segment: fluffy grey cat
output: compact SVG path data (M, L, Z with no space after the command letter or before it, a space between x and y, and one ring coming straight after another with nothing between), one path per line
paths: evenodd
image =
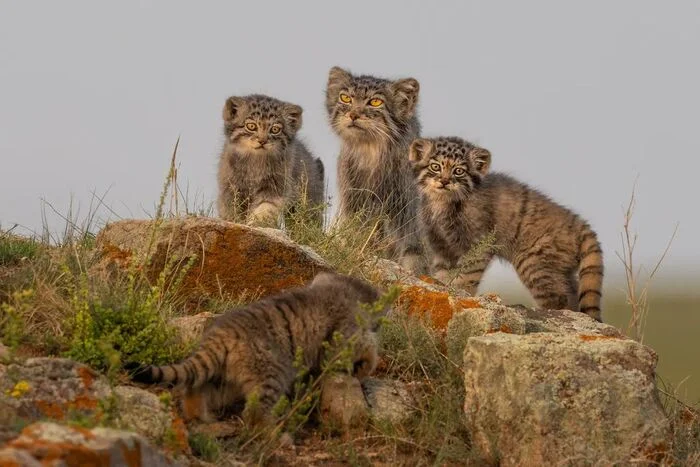
M326 106L332 128L341 138L342 144L338 162L338 179L340 199L339 212L340 223L354 216L363 216L367 219L383 219L381 228L377 233L377 243L387 245L389 256L398 259L402 265L415 272L422 270L422 247L417 226L417 193L407 158L408 148L412 140L419 135L420 127L416 112L419 89L419 82L411 77L394 81L364 75L356 76L338 67L332 67L329 73L326 95Z
M312 156L306 147L295 137L302 124L302 107L262 95L251 95L243 97L234 96L227 99L223 110L224 130L226 139L219 163L218 174L219 193L217 205L220 216L225 219L258 225L279 227L285 209L293 211L298 203L308 203L316 222L323 222L324 171L322 162Z
M472 261L464 271L459 271L454 283L473 294L477 289L484 271L495 255L510 262L541 308L579 310L600 321L603 272L603 255L596 234L585 221L572 211L556 203L540 192L504 174L490 172L491 153L456 136L414 140L409 153L421 194L420 216L432 260L435 277L448 283L453 275L450 271L478 242L491 233L495 233L495 250L490 248Z

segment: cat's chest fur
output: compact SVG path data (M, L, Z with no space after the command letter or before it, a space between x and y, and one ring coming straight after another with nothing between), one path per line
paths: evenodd
M461 255L465 253L478 242L489 232L490 223L487 215L476 200L458 202L442 200L438 202L429 203L424 210L424 216L428 217L428 228L438 237L456 254Z
M225 160L228 166L228 173L231 184L241 191L248 195L252 195L261 187L276 187L282 190L289 171L287 158L282 155L252 155L240 154L232 151Z

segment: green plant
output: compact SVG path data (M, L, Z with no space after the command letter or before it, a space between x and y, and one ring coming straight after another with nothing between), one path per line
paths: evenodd
M132 274L121 291L121 297L115 300L114 294L96 296L90 292L88 276L82 274L75 285L71 299L72 308L75 312L66 356L86 363L98 369L107 370L114 367L115 355L117 360L132 361L153 364L160 364L182 358L187 349L178 341L176 331L168 323L171 312L163 298L162 284L148 286L141 283Z
M9 303L0 303L0 331L1 341L15 350L21 344L26 337L26 332L24 326L24 317L27 313L33 293L31 289L15 291L12 295Z
M195 456L205 461L215 463L220 459L222 448L220 443L215 438L203 433L194 433L189 436L188 441L193 454Z
M40 244L35 239L22 237L12 234L12 232L16 226L6 231L0 230L0 266L9 266L14 265L24 260L28 260L34 258L39 250Z

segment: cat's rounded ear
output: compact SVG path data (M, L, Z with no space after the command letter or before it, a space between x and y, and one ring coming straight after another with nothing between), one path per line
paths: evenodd
M223 109L222 115L224 121L230 121L234 119L241 111L245 104L245 99L240 97L232 96L227 99Z
M346 70L338 66L334 66L329 70L328 83L329 88L334 85L349 82L351 78L351 74Z
M324 271L317 274L314 278L310 284L310 286L326 286L334 283L338 280L338 275L334 273Z
M483 176L487 173L490 168L491 162L491 154L488 150L481 148L473 148L469 154L473 164L475 170Z
M424 159L428 154L432 145L429 139L419 138L414 140L411 144L409 148L409 160L414 163L416 163Z
M302 116L303 110L301 106L294 104L286 104L284 108L284 112L286 120L293 132L297 132L301 128L302 122Z
M407 119L412 117L415 113L418 100L418 96L420 88L419 82L413 78L408 78L394 81L390 86L398 112L402 117Z

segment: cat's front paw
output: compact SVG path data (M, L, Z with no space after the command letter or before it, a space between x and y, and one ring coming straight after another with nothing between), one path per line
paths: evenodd
M257 227L265 227L278 228L280 224L280 217L281 213L278 207L270 203L263 203L253 210L250 214L246 224Z
M399 260L399 264L405 269L406 269L415 275L418 275L424 273L426 269L425 263L420 255L414 254L404 254Z

